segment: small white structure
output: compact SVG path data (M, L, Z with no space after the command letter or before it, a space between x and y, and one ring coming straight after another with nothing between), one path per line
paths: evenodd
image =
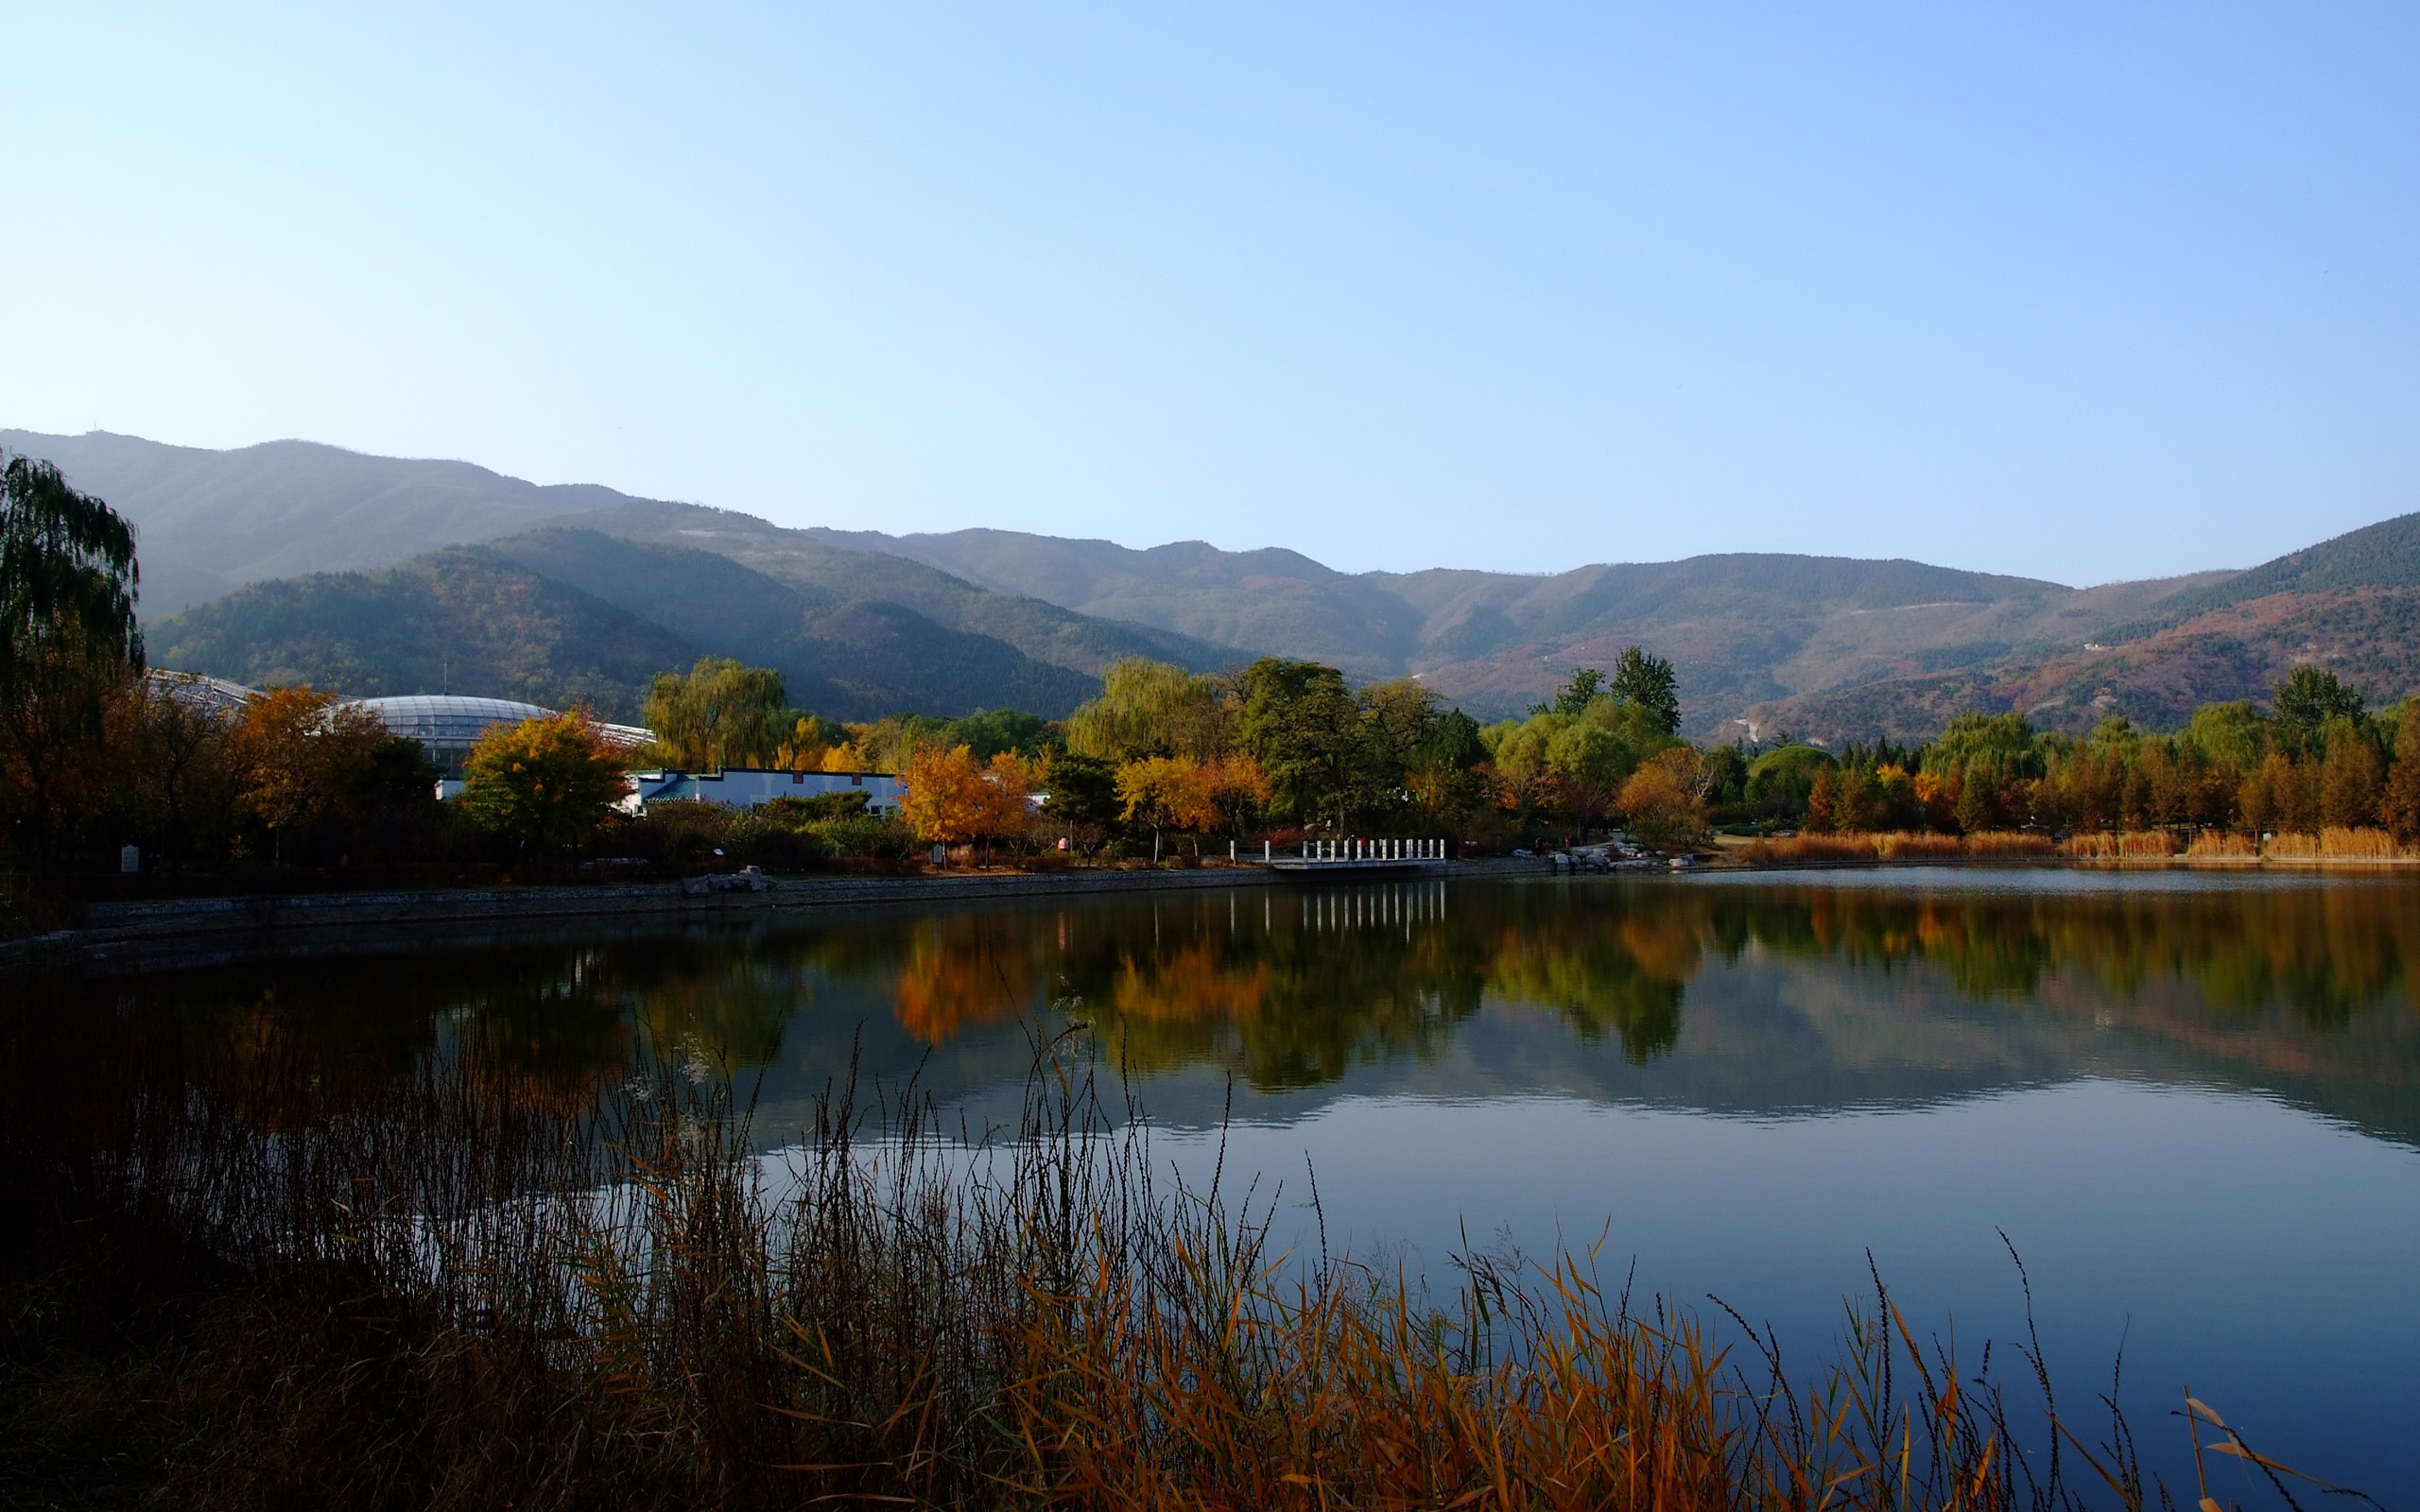
M702 801L750 809L784 797L810 798L828 794L863 792L870 814L895 813L907 789L893 773L830 772L722 768L713 773L695 774L667 769L627 773L633 789L620 806L634 816L643 814L650 803L662 801Z
M221 714L237 712L261 695L259 690L239 683L198 674L153 668L145 673L146 682L156 696L173 698L191 707Z

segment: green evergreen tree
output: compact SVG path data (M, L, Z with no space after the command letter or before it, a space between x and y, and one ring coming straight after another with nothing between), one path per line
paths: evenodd
M2307 664L2294 667L2286 678L2273 685L2273 707L2276 719L2302 743L2337 717L2359 721L2365 712L2365 699L2359 690L2344 685L2333 672Z
M1618 658L1610 691L1616 700L1633 704L1650 713L1666 735L1677 733L1681 721L1681 708L1677 694L1677 677L1671 662L1633 645L1625 649Z

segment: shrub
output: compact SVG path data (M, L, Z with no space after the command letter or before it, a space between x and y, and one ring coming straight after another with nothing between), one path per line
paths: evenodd
M630 854L667 865L690 865L711 860L717 847L726 850L739 811L722 805L696 800L650 802L644 816L622 826L616 836L616 848Z
M856 856L885 859L905 859L917 855L923 847L907 826L896 819L866 815L820 821L813 830L829 856Z

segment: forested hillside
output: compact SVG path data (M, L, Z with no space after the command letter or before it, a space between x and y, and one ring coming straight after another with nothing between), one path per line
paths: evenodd
M1761 727L1838 741L1928 737L1961 711L2021 712L2042 728L2081 734L2111 714L2154 729L2174 729L2200 704L2239 698L2264 701L2272 685L2297 665L2324 666L2380 705L2420 690L2420 513L2369 526L2160 602L2154 611L2100 631L2083 644L2021 648L1956 672L1882 679L1809 696L1772 701L1752 712Z
M741 514L642 499L595 485L538 486L464 462L378 457L303 441L279 441L231 451L179 447L102 432L72 437L0 430L0 448L56 461L74 485L105 499L139 528L144 565L143 610L154 620L249 583L317 572L386 568L441 546L480 542L575 520L635 539L705 547L751 563L815 597L880 599L898 604L950 628L1007 641L1036 660L1093 676L1119 656L1139 654L1198 666L1217 666L1238 656L1236 647L1208 645L1147 627L1098 623L1058 606L991 592L899 557L849 552Z
M386 567L443 545L473 543L624 501L627 496L593 485L539 486L464 462L378 457L306 441L282 440L229 451L174 446L99 431L69 437L0 429L0 447L54 461L76 487L99 496L137 527L142 547L144 612L154 619L250 582L322 571Z
M1518 713L1546 697L1575 666L1602 665L1635 643L1674 662L1688 732L1704 739L1779 728L1825 740L1923 737L1963 708L2027 711L2047 726L2078 730L2115 712L2156 727L2208 699L2256 696L2292 664L2316 661L2382 701L2420 687L2420 515L2388 521L2249 569L2083 588L1918 563L1740 552L1529 576L1466 569L1347 575L1286 549L1227 551L1195 541L1143 549L991 529L922 536L782 526L737 512L640 499L597 487L539 487L466 464L372 457L297 441L216 453L98 433L69 438L0 431L0 446L51 457L139 524L154 654L208 657L196 670L298 669L351 686L412 684L441 659L424 653L447 625L482 692L553 687L613 701L627 696L625 655L635 643L706 648L785 669L802 699L842 716L1019 705L1046 713L1070 707L1114 661L1135 655L1205 671L1270 655L1322 662L1363 680L1409 676L1483 720ZM248 581L331 568L392 569L366 576L292 580L163 623L165 612ZM434 548L484 542L491 554L461 557Z
M2161 602L2153 613L2135 623L2118 627L2101 639L2111 643L2141 638L2211 611L2281 594L2310 595L2332 594L2361 589L2405 589L2420 587L2420 512L2365 526Z
M1229 553L1196 541L1136 550L1104 541L1067 540L990 528L938 535L889 536L874 532L813 531L823 541L856 551L884 552L929 564L996 591L1039 598L1090 614L1133 621L1214 642L1322 662L1361 677L1395 676L1407 671L1419 651L1425 615L1383 583L1335 571L1294 551L1271 548Z
M1410 574L1342 575L1290 551L1226 552L1198 541L1137 551L1101 541L1067 541L993 529L936 535L813 531L836 546L897 553L996 589L1278 654L1328 662L1364 678L1419 675L1424 683L1483 718L1514 713L1547 696L1573 665L1607 663L1624 644L1645 644L1676 662L1693 730L1715 734L1757 703L1890 678L1988 662L2016 650L2080 643L2087 633L2140 614L2175 593L2225 578L2226 573L2085 589L1910 562L1751 553L1715 554L1669 563L1593 565L1545 576L1443 568Z
M618 719L635 720L651 677L707 654L737 657L782 671L793 701L837 718L874 718L893 712L958 715L991 706L1063 714L1098 687L1095 679L1027 658L1001 640L951 629L892 602L802 592L709 552L627 542L593 531L557 528L476 547L453 547L378 573L314 575L253 586L159 623L150 633L159 663L256 684L301 681L365 696L453 688L562 706L583 701Z
M877 598L901 605L949 627L1004 641L1035 661L1095 676L1124 656L1145 656L1201 670L1247 660L1258 650L1236 644L1219 644L1150 626L1098 617L1032 596L994 591L901 556L838 547L822 532L783 528L748 514L692 506L632 501L580 520L582 525L626 539L679 545L715 552L805 592Z
M656 671L686 664L701 652L696 643L580 591L532 573L485 547L450 547L375 573L319 574L258 584L155 624L147 632L152 663L262 686L298 682L362 696L453 690L558 706L587 702L611 718L631 721Z

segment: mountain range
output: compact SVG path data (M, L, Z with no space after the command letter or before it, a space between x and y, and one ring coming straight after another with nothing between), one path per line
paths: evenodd
M631 713L651 672L712 652L782 668L797 701L840 717L1012 706L1063 714L1118 656L1146 655L1205 670L1269 653L1327 662L1362 679L1411 675L1482 719L1520 712L1582 664L1604 665L1633 642L1674 660L1691 733L1921 737L1962 708L2021 709L2048 727L2080 730L2114 713L2163 727L2207 699L2256 696L2298 661L2326 664L2382 702L2420 689L2420 514L2387 521L2258 566L2087 588L1894 560L1739 553L1533 576L1465 570L1344 574L1284 548L1229 552L1194 541L1146 549L998 530L898 535L833 526L786 528L743 513L633 497L596 486L537 486L465 463L372 457L298 440L214 452L101 433L69 438L0 430L0 447L47 458L137 524L145 562L144 606L155 662L254 681L306 680L365 694L451 687Z

